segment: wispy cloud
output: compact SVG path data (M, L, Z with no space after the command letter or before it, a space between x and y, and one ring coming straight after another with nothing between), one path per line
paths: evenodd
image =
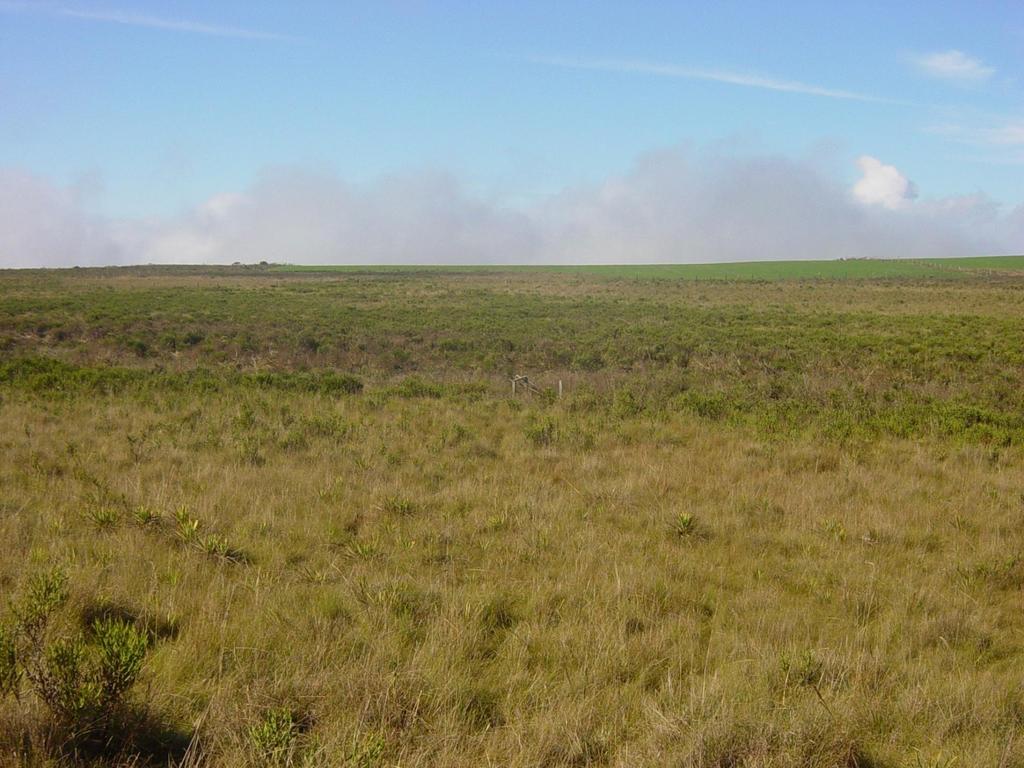
M797 81L771 77L759 74L735 72L724 70L684 66L640 60L622 59L597 59L556 56L530 56L528 60L541 64L573 69L642 74L681 79L715 82L738 86L838 99L872 102L897 103L892 100L846 90L835 89Z
M914 61L918 68L927 75L951 82L963 84L972 83L979 83L987 80L996 72L995 68L985 64L980 60L957 50L947 50L949 51L930 53L915 57Z
M82 9L44 3L10 2L0 1L0 11L43 13L50 16L135 27L163 30L173 32L239 39L273 41L293 41L298 39L290 35L247 28L214 24L196 20L167 18L138 13L130 11Z

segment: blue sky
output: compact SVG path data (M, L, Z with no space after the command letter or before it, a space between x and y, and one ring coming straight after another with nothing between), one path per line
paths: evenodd
M854 185L864 171L864 155L894 169L910 185L895 192L933 201L980 194L1005 212L1024 202L1024 4L1017 2L786 3L430 2L100 2L0 2L0 165L75 194L89 214L119 220L153 220L181 216L219 195L244 193L270 169L301 169L359 185L395 175L435 171L453 175L469 197L520 207L628 172L638 157L670 147L716 155L781 157L812 166L837 184Z

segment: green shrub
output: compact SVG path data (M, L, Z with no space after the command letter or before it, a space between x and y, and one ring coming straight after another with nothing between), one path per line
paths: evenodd
M391 389L392 393L400 397L407 398L440 398L444 393L443 388L436 384L427 382L416 376L409 376L401 381L401 383Z
M724 394L716 392L700 392L690 390L678 396L676 402L685 410L689 411L702 418L715 421L724 419L732 408L732 404Z
M53 613L65 602L68 596L66 575L60 568L36 574L30 578L27 590L21 601L13 606L13 610L17 624L17 631L33 644L39 642Z
M127 695L138 679L149 645L147 632L120 618L99 618L93 621L90 633L62 633L56 620L58 611L67 600L66 576L61 570L54 570L33 576L21 600L12 605L15 622L13 629L0 629L0 693L18 693L24 679L27 689L42 702L69 743L78 747L103 747L122 737L121 731L127 712Z
M631 418L640 414L644 409L644 403L641 397L630 388L621 388L616 390L613 400L612 407L612 414L619 418Z
M28 663L37 667L29 670L28 676L36 693L62 727L83 735L92 733L97 727L102 704L102 691L99 683L87 673L87 649L83 638L78 636L71 638L58 638L41 649L41 659L30 659Z
M525 434L528 441L533 445L539 447L548 446L554 443L558 432L558 425L554 418L549 415L545 415L531 421L525 428Z

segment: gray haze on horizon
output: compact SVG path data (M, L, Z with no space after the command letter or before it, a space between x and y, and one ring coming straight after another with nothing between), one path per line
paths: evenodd
M868 156L859 160L862 176L852 189L842 185L811 163L773 155L717 156L670 149L642 155L627 172L593 183L577 185L530 204L515 207L469 194L454 176L436 171L387 176L367 184L351 184L335 175L296 168L269 168L245 191L220 194L178 216L155 220L114 220L90 213L86 190L58 186L41 177L15 169L0 169L0 267L37 267L164 263L286 262L300 264L691 263L774 259L935 257L1024 252L1024 205L1008 211L983 194L940 199L919 198L914 185L894 168Z

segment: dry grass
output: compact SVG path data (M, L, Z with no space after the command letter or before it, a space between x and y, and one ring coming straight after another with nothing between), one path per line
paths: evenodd
M177 627L176 637L156 644L145 675L152 709L189 736L194 723L203 754L218 765L253 761L249 730L268 708L287 707L312 724L295 749L314 764L447 765L906 765L920 753L927 766L952 755L977 765L1010 765L1023 757L1012 736L1024 722L1019 666L1021 568L1011 565L1024 544L1024 513L1017 453L887 441L851 450L806 440L766 443L738 431L689 419L627 421L598 432L592 448L534 447L525 436L526 413L506 402L467 404L413 400L376 407L362 399L332 400L295 396L201 402L200 418L182 421L177 404L111 399L56 408L35 402L6 403L3 412L3 584L16 585L28 572L64 562L78 607L100 599L130 606ZM181 507L200 522L199 536L216 534L246 556L238 562L185 544L168 528ZM351 427L340 437L307 428L298 447L295 426L326 417ZM239 447L247 431L260 431L262 463L253 464ZM122 511L114 523L98 525L90 511L106 504ZM9 701L4 714L8 734L18 734L21 708ZM162 520L141 525L130 513L143 504ZM240 435L239 413L255 414L255 426ZM149 436L141 453L125 437L141 431ZM682 532L675 525L681 513L695 521Z
M136 698L146 739L107 761L183 765L434 766L1024 766L1021 591L1024 578L1024 490L1021 449L922 436L837 442L808 430L777 436L680 411L597 408L584 399L512 401L500 393L399 398L374 383L362 396L242 389L208 393L155 388L62 397L5 388L0 405L0 587L14 600L32 575L58 564L68 572L71 597L61 618L67 628L112 607L155 632ZM25 691L0 703L0 762L43 766L58 761L63 735L48 729L45 709Z

